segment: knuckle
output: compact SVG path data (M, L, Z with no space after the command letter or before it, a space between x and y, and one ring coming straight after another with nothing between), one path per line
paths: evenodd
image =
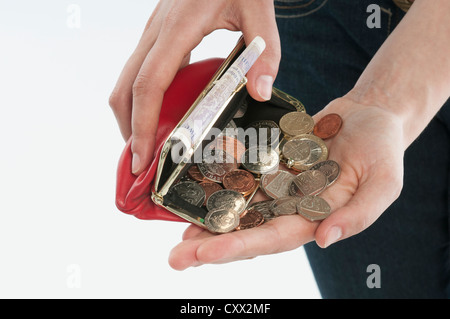
M133 84L132 89L133 96L138 96L143 95L148 93L150 87L151 87L150 83L151 79L147 76L143 74L139 74L136 78Z
M116 88L115 88L110 95L108 100L110 108L114 110L118 110L125 105L126 101L126 98L122 91Z

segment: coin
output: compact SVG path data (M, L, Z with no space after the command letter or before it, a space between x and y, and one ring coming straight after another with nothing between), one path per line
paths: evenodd
M304 196L299 202L297 206L298 213L307 219L311 221L320 220L324 219L331 214L331 208L327 202L322 198L318 196Z
M227 173L223 178L223 184L226 189L234 190L240 193L245 196L249 194L254 190L256 183L254 176L250 172L240 169L238 169Z
M275 218L276 216L270 209L270 205L272 204L273 200L266 200L264 201L256 202L251 204L248 208L248 210L254 209L257 210L262 214L264 218L264 222L266 222Z
M200 171L197 165L195 164L194 164L188 169L187 173L190 178L196 181L202 182L200 181L205 181L206 179Z
M240 222L236 229L237 230L242 230L257 227L261 225L264 221L264 217L263 217L262 213L255 209L249 209L245 211L244 211L242 215L240 217Z
M310 156L307 161L301 164L294 163L292 168L296 170L301 171L307 170L313 166L317 163L327 160L328 156L328 149L325 144L323 140L313 135L309 134L304 134L293 137L288 140L300 140L304 141L309 145L310 149Z
M242 157L242 164L244 168L253 173L258 174L265 174L269 172L273 171L278 168L279 162L279 156L277 152L270 148L265 148L253 147L246 150Z
M256 129L256 135L252 134L250 139L245 141L245 147L248 148L256 146L265 147L270 147L275 148L279 143L280 129L276 122L269 120L262 120L253 122L246 127L246 132L251 133L251 129Z
M206 179L210 180L210 181L222 183L224 175L229 172L237 168L238 166L234 157L228 154L222 150L212 150L211 153L207 154L204 158L202 163L198 163L197 165L200 171Z
M212 210L207 213L205 217L204 223L208 230L214 233L227 233L233 231L239 224L239 214L235 211L231 209L227 208L217 208L219 209Z
M306 113L302 112L291 112L284 115L280 120L280 129L284 134L289 136L293 136L310 133L313 131L314 125L314 121L312 117Z
M232 190L223 189L215 192L209 198L206 203L206 207L208 211L215 210L215 209L224 208L231 209L235 211L239 214L243 212L246 206L246 202L244 196L236 191Z
M231 120L222 131L218 136L219 137L223 136L227 136L236 137L237 135L237 127L234 121L232 120Z
M236 138L231 136L227 136L223 135L225 136L218 136L215 141L211 144L210 148L212 149L225 151L227 154L231 155L235 158L237 163L240 163L242 156L245 151L245 147L243 143Z
M193 205L198 206L202 206L206 196L204 189L198 184L192 181L186 181L175 184L171 187L171 191L180 197L187 202Z
M274 199L289 196L289 187L295 175L283 170L275 171L277 172L262 175L261 180L261 187L266 194L268 196Z
M205 182L200 182L199 184L204 190L206 195L205 198L203 205L206 205L206 203L209 197L215 192L223 189L221 185L220 187L220 184L213 182L207 181L203 181Z
M315 135L323 139L325 139L333 137L338 133L342 125L342 119L339 115L335 113L331 113L326 115L317 122L314 127L313 131L314 135Z
M275 216L290 215L297 213L297 200L296 198L292 196L287 196L289 197L284 197L276 199L271 203L270 208L270 209Z
M327 178L328 184L327 182L327 186L329 186L335 182L339 176L340 174L340 167L338 163L332 160L328 160L317 163L309 169L311 170L318 170L325 174Z
M328 180L324 173L320 171L316 170L309 170L301 173L296 176L291 183L289 187L289 194L292 196L297 196L301 197L309 195L316 195L322 192L326 188Z
M287 160L287 164L288 168L292 167L294 165L300 165L306 162L310 158L311 152L310 144L307 140L297 139L292 139L283 144L282 150L282 156Z

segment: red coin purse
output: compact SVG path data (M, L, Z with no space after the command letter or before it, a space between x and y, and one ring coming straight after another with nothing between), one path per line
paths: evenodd
M225 71L245 48L242 38L227 59L215 58L202 61L189 65L179 71L164 96L160 114L153 161L138 177L131 173L132 154L131 149L131 137L126 144L118 163L116 187L116 207L123 212L145 220L187 221L204 228L203 219L207 212L205 208L192 205L170 192L170 187L178 181L186 172L190 164L182 163L174 164L169 155L171 148L171 137L173 133L187 117ZM265 119L277 121L288 112L297 111L306 112L301 102L289 95L273 87L272 100L265 102L259 102L251 98L245 86L246 82L245 77L218 113L214 121L210 123L207 129L217 128L221 130L233 119L239 127L244 127L254 121ZM202 141L204 147L207 141Z
M129 139L121 156L119 161L117 173L116 198L116 205L122 212L133 215L138 218L145 219L176 221L187 221L178 216L155 204L151 199L151 195L154 190L154 180L162 147L167 138L189 109L197 98L205 88L215 73L224 61L224 59L215 58L198 62L187 66L179 71L165 94L161 109L156 140L154 160L138 177L131 173L131 164L132 160L131 143L132 138Z

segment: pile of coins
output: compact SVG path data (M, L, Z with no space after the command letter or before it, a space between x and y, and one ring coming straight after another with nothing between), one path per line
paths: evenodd
M267 139L267 143L260 137L258 146L251 142L241 142L235 135L225 133L230 132L229 128L237 128L232 120L227 128L214 142L201 163L192 165L185 176L170 189L186 201L199 207L205 207L208 212L203 221L207 229L214 233L224 233L256 227L279 216L294 214L298 214L311 221L322 220L332 212L329 204L318 195L338 179L340 172L339 164L328 159L328 150L323 140L336 136L342 126L342 118L337 114L328 114L315 124L311 116L303 112L291 112L284 115L279 121L279 125L273 121L265 120L252 123L247 128L256 128L258 133L265 129L270 134L263 134ZM250 202L259 188L271 199L253 203ZM272 128L282 131L282 137L271 138ZM272 144L275 139L276 145Z

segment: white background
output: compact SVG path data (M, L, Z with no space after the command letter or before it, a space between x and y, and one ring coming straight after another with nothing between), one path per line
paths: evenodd
M124 1L12 1L0 0L0 137L1 142L0 173L0 297L5 298L321 298L303 249L224 265L208 265L179 272L170 268L167 261L170 250L178 243L187 224L158 221L142 221L118 211L114 203L116 165L124 144L114 117L108 105L108 97L125 62L137 44L144 26L156 4L156 0ZM240 34L227 31L217 31L207 37L193 53L192 61L218 56L225 57L231 50ZM72 2L81 10L80 28L71 28L68 23L71 13L67 11Z

